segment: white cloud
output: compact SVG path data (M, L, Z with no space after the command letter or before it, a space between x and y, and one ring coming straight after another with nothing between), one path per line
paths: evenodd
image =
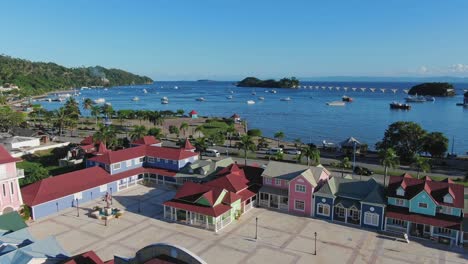
M449 67L449 71L451 72L458 73L468 73L468 64L464 64L458 63L460 64L454 64Z

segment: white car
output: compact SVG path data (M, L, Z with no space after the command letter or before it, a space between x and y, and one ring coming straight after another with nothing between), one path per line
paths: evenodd
M281 148L272 148L266 151L267 156L268 155L275 155L279 153L283 153L283 149Z
M218 150L214 149L206 149L206 151L201 154L204 156L214 157L218 157L220 156L220 152L219 154Z
M286 148L285 153L293 155L300 155L301 153L301 151L297 149L287 149Z

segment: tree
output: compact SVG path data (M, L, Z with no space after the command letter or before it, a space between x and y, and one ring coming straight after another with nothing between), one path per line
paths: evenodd
M316 165L320 163L320 152L318 148L312 146L306 145L308 146L303 147L299 156L298 155L298 160L301 161L303 156L307 158L307 165L310 166L310 162L312 159L313 164Z
M109 104L104 104L101 109L101 111L104 116L109 118L110 120L112 117L112 116L114 113L113 107Z
M351 164L348 157L344 157L341 161L340 164L341 169L342 167L342 177L344 177L344 170L347 169L351 168Z
M31 163L27 162L26 164L28 165L24 166L20 163L19 162L18 168L23 168L25 173L26 177L22 178L19 179L19 183L21 187L38 181L46 178L49 177L49 171L42 166L42 165L35 163Z
M428 158L422 157L418 155L415 159L415 163L418 169L417 173L417 177L419 180L419 175L421 171L424 173L429 172L431 168L430 161Z
M256 137L261 137L262 135L262 131L259 129L251 129L247 131L247 133L249 136Z
M25 114L24 114L20 112L13 111L10 107L6 106L4 107L0 107L0 130L4 132L7 132L11 130L11 128L16 127L20 125L25 122Z
M177 115L179 116L183 116L185 112L183 109L179 109L177 110L176 111Z
M137 126L134 126L132 131L130 133L130 137L133 141L144 137L147 133L147 130L145 126L139 125L135 125Z
M155 127L151 128L147 131L147 133L148 135L153 136L158 139L159 139L163 136L161 128Z
M84 99L82 104L83 108L83 109L88 110L92 109L91 108L94 104L94 102L89 98L85 98L87 99Z
M278 144L278 148L280 144L280 140L282 140L285 136L284 132L280 131L279 131L274 134L274 138L277 139Z
M294 144L294 145L296 148L300 148L302 145L303 144L300 138L297 138L293 140Z
M399 158L396 153L392 148L387 148L389 149L379 151L380 162L383 167L384 165L384 188L386 184L386 178L388 174L388 168L395 168L398 164L399 166Z
M398 121L390 125L386 131L382 140L376 144L376 150L384 150L389 148L393 148L402 161L411 162L416 154L420 153L423 149L423 145L424 139L426 135L426 131L418 124L413 122L402 121Z
M64 107L60 107L59 109L54 110L53 122L55 127L59 129L59 133L60 137L63 133L63 130L69 121L69 117Z
M97 126L98 123L98 118L101 112L101 110L99 106L94 105L94 106L91 107L91 116L95 117L95 122Z
M448 149L448 143L449 141L447 137L445 137L443 133L439 132L431 132L424 137L423 150L425 152L430 153L432 157L436 157L440 158L444 156Z
M176 126L172 125L170 126L169 127L169 133L174 134L178 135L176 136L179 137L179 133L180 133L178 128Z
M255 151L256 149L256 147L253 141L251 136L247 135L242 135L240 138L240 140L237 144L237 148L240 149L244 150L244 155L245 165L247 165L247 153L250 149L250 151Z
M204 158L203 157L203 153L206 151L207 147L206 140L204 137L200 137L195 140L194 146L196 149L200 154L200 159Z
M226 133L228 134L229 140L229 147L232 147L232 141L233 135L236 131L235 127L233 126L235 125L229 125L226 129Z
M109 148L115 144L117 136L115 126L111 125L110 126L106 126L102 124L98 124L98 129L96 132L93 136L93 138L96 142L99 141L106 145Z
M183 131L184 137L186 136L186 131L189 127L188 123L186 122L182 122L179 128L180 131Z
M65 102L64 106L65 112L69 119L78 120L81 114L81 111L80 111L78 102L76 101L74 97L69 97L67 101Z
M263 137L260 137L258 140L257 149L268 148L269 145L267 140Z
M200 138L202 133L203 134L204 129L203 125L200 125L195 128L195 133L197 133L197 131Z

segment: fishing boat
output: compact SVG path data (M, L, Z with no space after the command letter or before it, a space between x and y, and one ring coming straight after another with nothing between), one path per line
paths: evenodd
M248 104L250 105L255 104L255 101L253 100L248 100L247 103Z
M429 96L428 96L423 97L427 100L425 101L431 102L435 102L435 97Z
M94 99L94 103L98 104L102 104L105 103L106 100L103 98L99 98L95 100Z
M226 95L226 99L230 100L234 98L233 97L232 95L228 95L227 97Z
M345 102L339 101L333 101L331 102L327 102L326 105L331 106L345 106Z
M343 102L353 102L353 98L347 96L343 96L342 99Z
M196 98L196 101L199 101L202 102L207 100L203 97L198 97L200 98Z
M265 101L265 98L261 96L259 97L258 98L258 99L263 101L264 99Z
M132 101L139 101L140 100L139 97L136 96L132 98Z
M161 104L169 104L169 100L167 96L166 98L165 96L161 98Z
M289 97L284 97L286 98L281 98L280 101L291 101L291 98Z
M411 105L397 102L393 101L395 102L390 103L390 109L394 109L409 110L411 109Z
M405 98L406 102L425 102L427 101L425 97L423 96L419 96L417 95L413 96L409 95L409 96Z

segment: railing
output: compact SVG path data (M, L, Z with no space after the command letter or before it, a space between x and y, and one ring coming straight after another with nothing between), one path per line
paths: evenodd
M17 177L22 178L26 177L25 176L24 173L24 169L19 169L15 170L17 171Z
M223 227L229 224L230 222L231 224L231 216L229 216L223 220L222 221L222 225Z
M405 227L393 225L387 224L386 227L386 231L397 233L406 233L407 229Z
M288 210L289 208L288 204L281 204L280 202L279 207L279 209L282 210Z
M268 207L269 203L269 201L267 200L260 200L259 203L259 205L264 207Z

